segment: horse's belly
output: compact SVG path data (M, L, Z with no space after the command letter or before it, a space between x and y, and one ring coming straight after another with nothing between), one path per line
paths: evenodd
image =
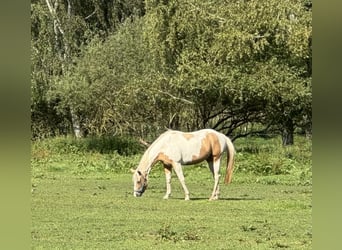
M189 165L196 164L192 161L189 161L183 160L180 162L182 165Z
M195 154L193 155L183 155L181 162L182 165L190 165L199 163L207 159L207 155L199 155Z

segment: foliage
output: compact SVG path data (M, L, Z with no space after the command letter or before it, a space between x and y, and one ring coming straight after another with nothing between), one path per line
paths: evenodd
M145 150L137 141L132 138L127 137L105 137L93 137L78 139L72 137L66 138L59 137L50 139L46 139L32 142L32 152L31 163L33 171L40 171L48 169L52 171L58 169L63 172L71 171L78 174L100 172L108 172L125 173L131 168L135 168L138 164L144 150ZM279 137L266 139L262 138L254 138L242 139L235 143L237 154L236 154L234 174L245 174L258 176L258 181L265 183L273 184L278 183L282 180L285 184L288 180L299 185L312 185L312 141L303 137L296 137L297 144L290 147L279 147ZM195 172L208 173L206 161L202 163L189 167L188 166L186 171ZM162 169L151 173L151 176L157 177L161 177L163 173ZM235 181L244 182L239 176ZM161 163L154 168L161 168ZM207 182L212 176L207 175ZM221 163L225 162L225 155Z
M44 138L44 137L70 133L72 119L70 114L72 107L66 107L62 110L57 108L64 97L59 95L51 95L50 92L55 89L54 85L56 78L63 76L67 76L68 68L73 65L82 52L85 46L95 37L101 37L103 40L109 32L115 31L120 23L134 15L140 16L144 14L144 8L143 1L139 0L119 1L109 1L105 2L98 0L76 1L72 1L50 0L46 1L40 0L31 1L31 95L31 111L32 129L33 137Z
M66 138L58 137L56 138L36 141L32 143L32 147L31 166L34 172L40 173L48 170L53 171L71 172L75 174L80 174L98 172L127 172L127 169L136 167L140 159L141 146L137 142L130 138L114 137L86 138L77 141L75 138Z
M148 53L143 47L143 43L141 34L142 24L138 25L138 20L134 23L129 21L125 22L121 29L111 36L104 42L100 39L93 39L91 43L83 53L83 57L71 70L68 76L60 79L54 86L55 89L49 93L62 99L58 107L61 111L66 109L67 106L72 106L77 114L81 117L82 125L88 134L96 135L116 133L124 128L128 131L139 129L135 126L141 126L145 119L144 114L153 116L153 101L149 94L149 89L143 92L141 88L141 82L145 82L150 76L148 64L151 61ZM142 65L137 65L138 61ZM125 39L125 43L121 42Z
M90 137L79 140L72 137L57 137L52 139L48 139L37 141L32 143L33 147L33 150L48 150L52 151L57 154L80 153L99 152L97 153L105 154L117 152L121 155L127 156L136 154L140 153L145 148L134 139L129 137L113 136L114 137L106 136L101 137Z
M174 91L173 96L181 96L194 104L195 115L201 121L193 127L212 127L230 134L239 126L252 122L261 122L267 125L278 125L281 129L287 126L286 120L303 120L302 116L310 113L310 96L311 90L309 85L311 65L306 61L310 59L311 19L310 12L303 8L302 1L248 1L244 2L208 1L148 1L146 18L148 23L149 32L147 38L152 45L150 50L155 51L156 61L161 62L165 69L161 68L169 78L169 88Z
M32 4L33 49L32 84L33 88L32 109L33 124L39 133L40 124L46 124L48 120L56 120L61 134L65 134L78 120L85 135L125 134L152 137L168 128L187 130L212 127L236 138L257 133L271 131L283 135L283 144L292 144L292 137L296 128L300 128L307 133L311 133L311 102L312 98L311 79L311 47L312 33L310 1L291 0L281 1L215 1L160 1L121 1L103 7L98 1L74 2L75 11L71 14L61 8L58 13L63 27L68 31L62 40L56 39L53 21L57 20L50 16L43 3ZM96 13L89 18L84 18L95 5ZM43 120L46 113L52 113L52 119ZM39 26L46 27L40 31ZM257 130L255 124L261 125Z
M265 139L262 138L248 139L241 140L237 143L236 172L249 173L264 176L291 175L296 177L298 184L308 185L312 183L312 140L302 137L296 137L298 143L290 147L279 147L279 143L280 137L275 138Z

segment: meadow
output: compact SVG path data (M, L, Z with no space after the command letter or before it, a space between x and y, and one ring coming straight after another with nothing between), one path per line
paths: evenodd
M32 223L31 233L32 249L213 249L312 249L312 186L311 141L302 137L297 137L295 146L281 148L280 138L252 138L242 139L235 142L237 153L235 170L232 183L228 185L220 184L220 201L208 201L214 183L205 163L184 168L185 179L190 192L190 201L184 201L184 194L177 178L174 174L172 184L173 190L172 197L168 200L162 200L165 191L165 179L161 164L156 165L150 175L149 187L140 199L132 196L132 177L128 169L137 165L144 149L130 139L93 138L78 140L70 138L55 138L32 142L31 170L32 174L32 196L31 201ZM224 175L223 167L220 174Z

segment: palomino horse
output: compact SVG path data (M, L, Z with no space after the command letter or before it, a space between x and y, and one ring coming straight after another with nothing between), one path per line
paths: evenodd
M226 185L231 182L233 170L235 149L230 139L223 134L211 129L205 129L188 133L171 130L169 130L160 135L148 148L145 152L136 170L130 170L133 172L134 192L134 197L139 197L143 194L147 187L149 173L154 165L159 161L163 162L166 178L166 193L163 199L168 199L171 194L171 172L173 167L185 192L185 200L189 200L189 192L186 186L182 169L182 165L189 165L198 163L206 160L213 175L215 181L213 191L209 200L214 200L218 199L219 191L219 176L220 160L223 153L227 151L227 162L225 180Z

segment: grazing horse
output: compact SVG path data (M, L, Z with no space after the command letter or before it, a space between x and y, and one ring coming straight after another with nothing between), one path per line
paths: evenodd
M148 175L154 165L159 161L163 162L166 178L166 193L163 199L168 199L171 194L171 173L173 168L185 192L185 200L189 200L189 192L186 186L182 169L182 165L189 165L198 163L206 160L213 175L214 179L214 186L213 191L209 200L214 200L218 199L219 191L219 176L220 160L223 153L227 151L227 162L225 180L226 185L231 182L233 170L235 149L230 139L223 134L211 129L204 129L187 133L173 130L169 130L160 135L148 148L143 155L136 170L130 169L133 173L134 191L134 197L141 197L148 185Z

